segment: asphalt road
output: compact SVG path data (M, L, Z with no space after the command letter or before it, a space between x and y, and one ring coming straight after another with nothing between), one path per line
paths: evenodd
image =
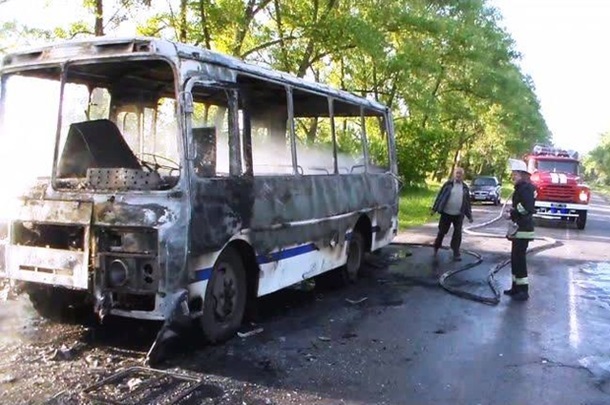
M538 223L537 233L563 241L563 246L529 257L531 300L521 304L504 297L498 306L489 306L452 296L438 287L434 276L457 265L445 251L435 264L430 248L392 248L370 259L370 264L362 279L356 284L338 291L288 290L261 300L260 317L251 329L262 327L264 332L245 338L236 338L223 346L207 347L200 343L196 333L187 333L171 345L163 369L200 378L206 381L205 399L189 403L240 404L554 404L610 404L610 264L610 205L594 196L586 230L581 231L562 223ZM156 331L148 324L117 320L105 326L52 323L38 319L25 299L19 298L0 303L0 403L43 403L55 396L51 403L84 403L83 389L123 367L139 364ZM489 295L484 279L489 269L508 254L510 244L504 239L464 236L464 247L482 253L484 263L451 281L462 288ZM403 233L397 241L431 242L435 231L435 223ZM475 208L476 222L480 223L497 215L500 209L489 205ZM508 268L499 274L499 281L506 286L511 282ZM505 230L501 223L483 230L500 234ZM130 379L144 387L146 378Z

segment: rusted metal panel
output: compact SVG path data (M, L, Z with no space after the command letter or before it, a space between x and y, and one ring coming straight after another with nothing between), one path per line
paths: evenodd
M82 201L67 201L45 200L26 200L20 208L17 218L22 221L26 221L46 223L63 224L72 224L89 225L91 220L92 206L94 205L90 202Z
M87 289L88 285L87 260L86 252L74 252L62 250L45 248L12 245L7 247L7 272L10 278L27 281L65 286L75 288Z

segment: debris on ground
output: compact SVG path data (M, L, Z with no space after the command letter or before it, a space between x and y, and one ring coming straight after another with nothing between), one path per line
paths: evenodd
M134 391L138 386L142 384L143 380L140 378L132 378L127 382L127 386L129 390L130 391Z
M68 347L65 345L63 345L58 349L53 350L51 355L49 356L48 360L55 361L60 361L64 360L66 361L74 359L85 345L81 342L77 342L72 347Z
M369 297L365 297L358 299L354 300L347 298L346 299L347 302L353 305L356 305L361 303L369 299L367 298Z
M0 384L6 384L15 382L18 379L14 376L9 374L10 375L7 375L0 377Z
M260 327L246 332L238 332L237 335L241 338L245 338L256 335L263 332L264 330L264 328Z

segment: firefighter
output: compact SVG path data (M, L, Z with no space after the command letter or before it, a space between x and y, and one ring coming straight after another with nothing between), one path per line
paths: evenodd
M514 230L507 233L507 238L512 242L511 253L512 285L509 290L504 291L505 294L518 301L526 301L529 297L529 285L526 259L526 255L529 242L534 239L534 224L533 215L535 211L535 187L530 181L530 174L527 169L525 162L521 160L510 159L509 164L512 174L512 178L514 185L514 191L512 199L512 208L506 214L507 219L509 219L515 224Z

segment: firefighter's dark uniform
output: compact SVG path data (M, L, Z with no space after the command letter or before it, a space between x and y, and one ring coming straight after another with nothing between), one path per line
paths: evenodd
M515 186L514 193L512 199L512 208L510 212L510 218L518 227L517 232L509 238L512 242L511 257L511 264L513 281L511 289L504 292L516 300L526 300L529 296L529 287L526 258L526 254L529 242L534 239L534 224L533 215L535 211L535 186L530 183L529 180L521 180Z

